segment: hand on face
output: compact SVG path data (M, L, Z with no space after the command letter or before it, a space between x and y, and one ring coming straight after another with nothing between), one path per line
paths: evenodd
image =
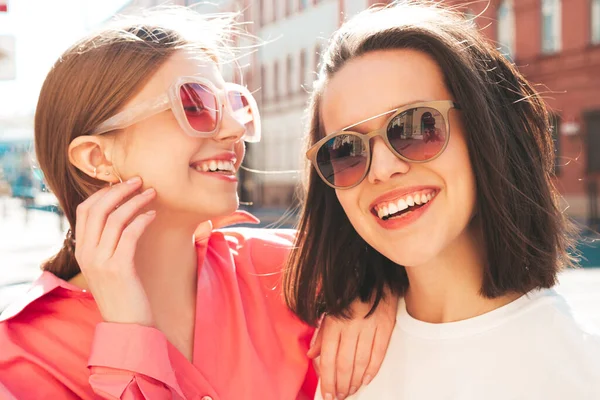
M78 206L77 211L75 256L84 277L104 320L108 322L129 323L152 326L154 322L148 299L136 272L134 261L137 242L149 224L154 220L156 213L152 211L142 211L155 197L156 193L152 188L139 193L142 183L141 179L135 177L127 182L104 188L94 194Z
M131 101L131 106L149 101L163 95L182 77L199 77L211 83L212 90L222 105L222 118L218 129L212 137L191 136L182 127L173 111L168 110L139 122L118 135L126 136L126 147L115 153L118 158L118 169L124 177L139 175L143 178L146 185L155 188L159 194L158 210L167 209L171 215L182 215L184 221L194 220L198 223L208 219L225 216L236 210L238 205L236 173L244 157L244 144L242 140L246 128L232 115L230 101L226 93L226 84L217 66L214 62L181 51L170 58Z
M210 219L229 215L237 209L238 203L236 174L244 156L244 144L242 138L247 129L235 115L230 92L215 62L184 51L176 53L166 61L144 86L124 107L124 115L128 111L142 109L144 104L152 104L167 95L184 76L205 83L206 88L196 100L209 103L204 110L198 103L193 110L193 121L197 129L204 129L207 117L204 112L215 114L214 104L219 104L219 124L209 136L190 134L191 126L184 130L187 109L177 101L173 101L170 108L142 119L113 134L87 135L76 137L70 145L70 161L87 174L98 169L98 179L104 179L103 171L118 171L123 180L133 176L142 176L146 186L155 188L159 194L156 204L157 210L168 212L173 222L197 224Z

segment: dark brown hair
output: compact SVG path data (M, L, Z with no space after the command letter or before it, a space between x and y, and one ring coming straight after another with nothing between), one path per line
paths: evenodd
M321 118L321 97L328 80L350 60L372 51L391 49L411 49L421 51L434 59L444 72L445 83L456 101L461 105L469 153L476 181L476 210L487 257L481 289L481 294L491 299L511 292L525 293L536 288L548 288L555 284L558 270L573 262L568 250L572 247L569 222L558 207L558 195L553 184L554 149L547 110L541 97L508 60L486 41L471 21L467 21L460 13L430 2L410 1L383 8L367 10L345 24L334 34L323 56L319 74L310 100L308 148L324 136ZM406 271L376 251L359 236L349 221L333 190L322 182L313 168L309 171L296 245L291 254L284 278L286 302L303 321L314 323L321 312L347 317L348 305L358 297L365 301L374 295L375 306L382 297L386 286L399 295L404 294L408 286Z
M37 159L47 184L56 197L70 224L70 228L63 246L55 256L46 261L42 268L67 281L81 271L74 256L76 207L92 193L100 189L105 183L90 177L73 166L68 160L68 146L75 137L89 134L102 122L118 112L148 81L176 51L186 49L200 50L216 60L228 51L225 42L229 33L233 32L233 15L203 16L182 8L161 8L140 17L126 17L107 28L81 40L68 49L53 66L42 87L35 116L35 147Z

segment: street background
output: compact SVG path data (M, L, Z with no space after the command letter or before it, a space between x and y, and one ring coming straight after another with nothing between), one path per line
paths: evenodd
M240 172L240 198L252 204L244 207L258 216L266 226L293 226L297 204L296 192L304 163L301 152L304 127L304 108L326 39L346 19L380 1L364 0L214 0L211 5L188 0L163 1L155 0L0 0L0 310L24 292L40 272L39 265L62 245L67 227L54 198L45 188L40 171L36 169L33 148L33 118L39 89L52 64L68 46L87 32L100 26L116 14L136 13L143 9L167 3L194 7L201 12L233 11L240 13L240 21L253 22L247 26L248 32L264 41L265 45L239 59L239 65L224 67L227 79L245 84L255 93L263 118L263 141L249 145L245 165L253 169L287 173L269 174ZM579 247L584 256L579 269L567 271L561 275L558 290L565 295L577 315L600 328L600 243L596 241L600 220L598 204L598 186L600 176L600 0L499 0L479 1L439 0L454 5L500 49L542 93L552 112L556 149L555 182L562 195L565 212L581 227L582 239ZM242 47L251 43L239 37L234 44Z

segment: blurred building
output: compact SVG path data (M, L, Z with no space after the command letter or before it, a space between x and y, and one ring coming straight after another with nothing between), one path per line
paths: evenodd
M490 2L489 6L484 2L453 1L456 3L467 3L472 15L481 15L475 20L489 39L499 43L499 47L513 60L520 70L536 87L548 104L555 118L556 168L556 183L564 198L569 215L583 222L587 222L597 227L599 223L598 198L598 183L600 179L600 0L505 0Z
M488 1L442 0L447 3L461 6L467 18L473 18L478 27L511 59L544 96L556 120L554 132L557 148L556 183L564 197L569 215L582 221L596 224L600 223L600 213L597 208L600 176L600 0L492 0ZM248 146L248 156L245 163L250 168L269 171L301 170L305 164L301 153L305 120L304 109L318 63L320 50L328 38L343 20L379 1L369 0L222 0L215 3L218 10L243 12L243 21L253 21L246 29L268 43L239 61L242 67L232 79L242 79L255 93L263 114L263 142ZM242 192L244 199L265 207L289 206L301 173L269 174L246 173L243 177ZM163 3L155 0L139 0L131 3L147 6ZM183 5L192 5L199 2L179 0L172 3Z
M343 20L344 15L353 15L370 6L369 0L293 0L279 1L263 0L254 2L250 7L255 28L254 34L269 43L258 49L253 63L253 72L250 80L253 87L261 89L257 93L263 117L264 136L261 144L248 146L251 152L246 165L254 169L270 171L299 171L304 167L303 136L306 125L306 104L318 64L321 49ZM247 191L251 199L265 206L288 207L293 201L294 192L302 176L301 172L281 174L251 174L252 187Z
M600 0L496 0L476 2L445 0L450 4L463 5L466 17L473 17L478 26L519 68L543 95L555 116L556 164L556 183L564 198L570 216L595 225L599 224L598 197L598 183L600 179ZM264 140L253 152L248 162L252 167L271 171L300 169L303 164L301 160L302 134L305 124L303 111L317 65L320 47L345 17L349 17L376 2L367 0L277 1L263 0L252 3L248 1L243 5L253 10L251 18L255 23L257 35L265 40L278 39L259 49L253 64L253 76L248 80L258 91L264 117ZM266 206L279 206L289 204L300 175L253 176L258 186L253 193L253 198Z

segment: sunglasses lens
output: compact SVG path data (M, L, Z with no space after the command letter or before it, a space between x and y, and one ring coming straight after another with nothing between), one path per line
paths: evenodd
M218 109L216 95L207 87L198 83L185 83L180 88L180 97L185 115L190 126L196 131L200 133L209 133L216 129L218 118Z
M367 167L367 149L360 137L350 134L337 136L328 141L320 147L317 153L317 167L325 179L331 184L337 187L342 188L351 186L360 181Z
M425 107L419 107L407 110L398 115L391 120L387 128L387 134L389 141L394 149L400 154L410 160L417 161L426 161L433 158L439 154L445 146L447 134L445 121L440 112L433 108Z
M260 139L260 118L254 98L249 94L236 89L228 89L228 97L233 113L234 118L243 125L245 126L246 131L244 135L244 140L250 142L258 142Z

